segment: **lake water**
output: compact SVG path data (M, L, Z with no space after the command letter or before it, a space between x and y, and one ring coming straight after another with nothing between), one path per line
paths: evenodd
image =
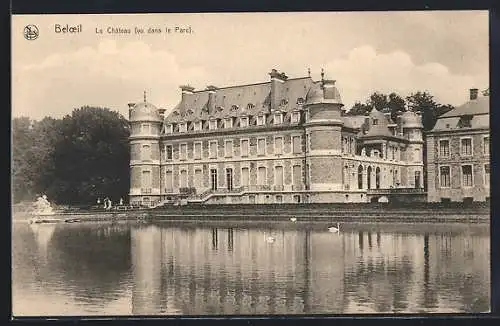
M189 315L238 314L335 314L364 313L483 312L490 311L490 225L378 224L343 224L339 234L328 232L326 224L306 224L287 222L265 225L252 224L168 223L152 225L79 223L75 224L33 225L16 220L13 224L12 288L14 316L57 315L152 315L179 314Z

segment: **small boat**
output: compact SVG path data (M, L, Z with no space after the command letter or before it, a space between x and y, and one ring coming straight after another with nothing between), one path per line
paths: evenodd
M81 222L81 220L76 218L72 218L68 219L65 219L64 222L68 223L72 223Z
M297 218L293 217L289 219L291 220L289 221L296 222L297 220Z

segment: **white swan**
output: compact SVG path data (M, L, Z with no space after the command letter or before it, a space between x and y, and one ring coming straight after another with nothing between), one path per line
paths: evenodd
M338 222L337 223L337 227L334 227L332 226L328 228L329 232L336 233L340 231L340 226Z
M289 219L291 220L289 221L296 222L297 220L297 218L293 217Z
M274 243L276 239L274 239L276 238L272 236L268 236L267 238L266 236L266 242L270 243Z

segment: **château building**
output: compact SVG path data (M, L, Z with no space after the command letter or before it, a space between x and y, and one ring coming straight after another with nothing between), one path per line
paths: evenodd
M453 202L489 201L490 195L490 173L489 96L478 96L478 89L470 89L470 98L468 102L440 116L432 130L426 136L427 158L426 165L428 180L428 202Z
M237 86L221 87L209 86L199 92L190 86L181 86L182 93L180 103L166 115L164 109L159 109L146 101L129 104L129 119L131 127L131 178L130 203L147 205L181 199L191 203L215 204L222 203L318 203L363 202L388 199L394 194L405 194L414 199L423 194L423 145L421 117L413 112L405 112L393 121L389 114L374 110L365 116L346 116L335 81L324 79L324 72L318 82L309 77L291 78L273 69L267 82Z

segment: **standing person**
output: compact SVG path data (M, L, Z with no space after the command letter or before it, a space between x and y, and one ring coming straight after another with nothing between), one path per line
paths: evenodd
M120 198L120 206L124 205L123 204L123 198Z

